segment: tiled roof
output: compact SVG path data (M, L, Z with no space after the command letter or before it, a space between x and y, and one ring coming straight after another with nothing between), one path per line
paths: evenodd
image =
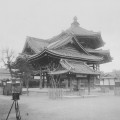
M22 53L23 53L31 55L30 58L31 59L39 56L45 52L50 52L52 54L59 56L63 56L63 58L68 57L68 58L72 58L84 60L97 61L102 61L103 59L103 57L92 55L90 54L95 53L99 53L102 51L98 51L93 49L86 49L81 45L81 41L82 39L84 43L86 40L84 41L84 38L80 38L80 39L75 35L82 36L87 36L89 38L89 36L91 36L95 37L93 41L93 38L90 38L90 41L88 38L88 42L94 46L100 47L101 46L103 42L101 36L99 32L95 32L87 30L79 26L79 22L78 24L77 19L75 16L74 21L73 23L72 23L70 28L65 31L64 31L60 34L50 39L45 40L32 37L27 37L27 39ZM70 47L65 47L65 45L70 44L68 43L74 44L74 47L68 48ZM25 52L25 50L27 50L26 53ZM106 61L107 63L107 58ZM92 44L91 42L92 40ZM106 54L105 56L107 56ZM93 44L94 43L96 44ZM76 49L77 48L79 49ZM30 53L32 54L29 54Z
M84 50L80 51L75 48L76 47L70 46L72 47L68 46L64 46L68 43L70 42L74 42L71 40L73 40L71 36L64 36L64 37L55 42L54 42L50 44L47 41L43 40L40 41L39 39L31 38L29 37L28 41L27 39L29 46L37 53L33 55L29 58L31 59L34 58L34 57L39 55L40 57L40 55L45 52L43 52L46 47L47 51L51 52L51 54L57 54L55 55L71 58L78 59L87 60L96 61L100 61L104 58L88 54L85 53ZM82 49L85 49L80 47L82 46L78 46Z
M68 70L58 70L56 71L52 71L48 73L52 75L64 74L70 71Z
M79 48L75 51L79 52L78 51L82 53L82 52L86 54L89 54L84 48L77 40L75 36L71 35L67 35L65 36L60 39L57 40L59 41L56 41L47 46L48 49L51 50L56 50L61 48L62 46L62 50L64 46L65 47L69 44L70 46L70 43L72 47L69 49L74 49Z
M65 34L69 34L70 35L71 34L81 36L95 36L101 38L101 33L99 32L95 32L91 30L87 30L81 27L80 26L77 20L78 19L74 17L73 22L71 25L72 26L58 35L53 37L54 38L48 39L52 42L53 42L60 38L61 36L62 38Z
M80 61L79 62L77 61L69 60L61 59L60 63L64 69L64 70L51 71L49 74L63 74L68 72L80 74L87 74L96 75L100 74L100 73L92 69L86 64Z
M100 78L102 79L113 79L118 78L113 74L105 74L105 75Z
M81 52L80 52L74 48L70 47L64 47L62 48L53 50L45 49L41 52L40 53L29 56L29 61L32 61L30 60L35 59L41 56L45 53L46 53L57 56L57 57L66 58L76 59L80 60L97 61L97 62L103 60L103 57L100 57L93 55L90 54L90 55L85 54Z
M91 54L95 54L98 55L103 56L104 62L106 61L107 62L111 62L113 58L111 56L109 50L105 50L99 49L95 50L97 49L85 48L85 50ZM102 62L102 61L101 60L101 62Z
M86 64L80 61L66 60L62 59L60 62L63 67L69 70L74 73L78 73L87 74L100 74L100 73L92 69Z
M74 26L74 24L72 24L70 28L65 31L68 33L70 33L75 35L84 36L100 36L100 33L99 32L95 32L87 30L79 26Z
M52 43L47 46L48 49L55 49L67 44L67 43L72 42L72 36L67 35L63 37L61 37L58 39L56 39L58 40Z
M109 53L109 50L96 49L86 48L85 49L90 53L99 53L104 54Z
M74 48L70 47L64 47L60 49L50 50L48 51L52 51L50 52L60 55L66 56L67 58L67 56L70 57L74 58L78 58L81 59L79 58L86 60L100 61L104 58L92 55L88 55L81 52L80 52Z
M87 30L81 27L77 21L77 18L74 18L74 19L73 23L72 23L70 28L64 31L58 35L53 37L54 38L49 39L50 44L51 43L57 41L61 38L62 38L67 35L71 35L88 38L95 38L91 40L98 46L96 47L100 47L104 45L104 43L102 39L101 34L100 32L96 32L89 30Z
M64 31L61 32L61 33L47 40L50 44L51 43L61 40L59 39L62 39L67 36L69 36L69 34Z
M37 53L41 51L46 47L47 47L49 43L48 42L47 40L40 39L32 37L27 37L26 43L23 49L23 53L24 52L26 45L27 45L32 48L32 51L33 49L35 53Z

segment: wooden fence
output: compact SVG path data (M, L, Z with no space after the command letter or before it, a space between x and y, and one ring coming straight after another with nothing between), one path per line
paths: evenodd
M62 99L63 93L62 88L50 88L48 92L49 98L52 99Z
M52 99L62 99L62 97L67 96L84 96L85 94L85 89L81 89L78 91L71 91L69 88L68 90L60 88L49 88L48 93L49 98Z

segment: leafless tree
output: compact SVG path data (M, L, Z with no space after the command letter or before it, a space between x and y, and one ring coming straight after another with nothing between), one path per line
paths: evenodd
M120 79L120 70L114 70L112 71L113 75L116 75L114 76L118 79Z
M1 60L6 68L8 68L10 72L12 78L12 72L11 67L13 60L14 62L15 55L14 51L11 49L7 48L2 50L1 51Z

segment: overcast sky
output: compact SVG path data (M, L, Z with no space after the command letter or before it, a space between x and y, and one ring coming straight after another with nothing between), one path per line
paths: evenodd
M70 26L73 21L73 16L77 16L80 26L86 29L95 31L96 32L100 31L103 39L106 44L103 49L109 49L111 53L111 55L114 59L113 62L102 65L101 66L101 70L105 71L106 72L112 71L114 69L120 69L120 0L0 0L0 49L3 49L8 47L13 49L16 53L20 53L21 52L25 42L26 38L26 36L30 36L44 39L49 38L58 34L63 30L64 30L70 27Z

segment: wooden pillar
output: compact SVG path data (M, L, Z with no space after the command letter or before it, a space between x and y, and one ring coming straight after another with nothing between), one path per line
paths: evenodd
M69 81L70 87L70 91L72 91L72 76L69 72Z
M70 74L68 74L68 86L70 89Z
M77 90L79 90L79 81L77 77L76 76L77 84Z
M66 79L66 89L68 89L69 85L69 81L70 80Z
M60 75L57 75L57 87L60 88L61 82Z
M93 64L93 70L95 70L95 64Z
M98 69L100 72L100 65L98 63Z
M110 79L108 79L109 83L109 89L111 88L110 85L111 87L110 83Z
M50 88L53 88L53 75L50 75Z
M39 88L42 89L42 70L40 66L40 81Z
M53 75L50 75L50 81L51 87L52 89L54 85L53 82Z
M104 86L104 77L103 79L103 88Z
M88 82L88 94L90 94L90 75L87 76Z
M42 88L46 87L45 86L45 84L44 73L42 71Z
M50 76L49 78L48 74L46 74L47 84L47 88L50 87Z

